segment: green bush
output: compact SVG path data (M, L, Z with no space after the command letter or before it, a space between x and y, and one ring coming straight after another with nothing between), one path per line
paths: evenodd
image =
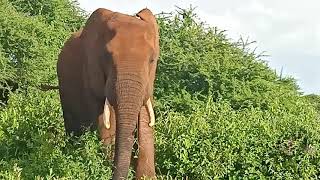
M0 85L6 85L8 81L24 89L27 86L37 86L42 83L57 83L56 72L56 63L58 54L66 39L70 35L72 30L77 29L84 23L85 16L79 8L75 6L67 0L38 1L4 0L0 0L0 54L1 70L6 70L2 67L3 63L7 67L12 69L9 71L1 71L0 79ZM0 87L0 92L8 86Z
M320 114L320 96L315 94L310 94L303 97L307 98L305 99L307 100L314 106L319 114Z
M111 174L111 162L104 157L103 150L95 133L88 133L77 139L71 139L65 136L58 95L55 91L50 93L41 91L34 89L29 89L25 92L11 95L10 100L6 108L0 114L0 179L18 175L26 179L32 179L36 177L66 177L72 179L108 179Z
M216 28L207 28L201 23L196 22L196 18L192 11L184 11L172 18L160 18L161 34L161 47L162 53L158 70L156 96L159 97L167 96L170 102L171 107L176 109L180 107L179 103L185 104L180 97L176 98L179 93L182 96L188 94L203 102L207 101L208 94L213 97L214 101L225 100L229 101L234 109L238 109L252 107L257 107L268 110L271 104L278 100L280 101L294 99L298 94L295 82L291 79L281 79L268 67L264 61L257 59L255 54L247 51L245 45L239 42L233 43L226 38L224 33ZM181 110L185 111L185 106ZM171 102L176 100L178 102Z
M311 103L310 98L301 95L293 78L281 78L242 41L237 42L227 39L223 31L208 27L198 19L192 10L179 10L174 15L159 15L158 22L160 26L161 42L161 54L157 74L155 93L156 103L156 167L159 178L166 179L170 177L197 179L315 179L320 176L320 161L319 154L320 135L319 115L316 110L316 100ZM35 88L39 83L48 82L54 85L57 81L55 70L57 55L65 40L71 32L82 25L86 16L75 4L65 0L31 1L0 0L0 72L0 83L6 84L9 80L18 83L20 88L16 91L9 94L8 104L0 107L0 179L107 179L111 178L112 162L102 154L108 148L103 148L95 132L89 132L78 138L65 136L58 91L42 92ZM130 171L130 179L135 172Z
M228 102L223 102L215 103L213 102L208 102L205 107L196 108L192 114L187 115L169 110L161 112L158 119L157 130L157 162L160 172L178 177L183 177L187 176L191 179L211 179L218 178L229 179L248 178L259 179L272 177L278 179L283 177L296 179L301 178L306 179L311 177L316 178L319 174L319 151L318 153L320 139L319 132L319 122L315 121L316 117L312 108L306 108L297 103L300 107L296 113L272 112L268 112L253 108L244 109L240 111L234 111Z

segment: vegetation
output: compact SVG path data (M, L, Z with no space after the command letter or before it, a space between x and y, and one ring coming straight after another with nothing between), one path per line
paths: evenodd
M304 96L307 100L311 102L316 109L319 114L320 112L320 95L313 94L309 94L309 95Z
M168 176L172 177L194 179L308 179L320 177L320 154L319 150L320 138L319 107L319 98L315 96L302 97L294 80L289 78L281 78L256 54L247 47L248 43L241 41L237 42L227 39L223 31L208 27L200 21L192 11L178 9L176 13L159 15L158 21L160 26L161 40L161 52L155 89L157 122L156 129L156 145L157 173L164 178ZM84 23L87 16L76 4L67 0L38 0L33 2L25 0L0 0L0 89L3 94L0 116L0 179L108 179L111 175L111 162L103 154L103 149L95 132L89 132L78 138L65 136L58 91L42 92L36 87L42 83L56 84L57 80L55 70L57 55L67 37Z

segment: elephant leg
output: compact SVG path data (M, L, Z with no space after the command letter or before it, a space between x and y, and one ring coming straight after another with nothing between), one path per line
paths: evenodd
M116 127L116 123L114 110L111 106L110 109L111 109L110 114L110 127L111 128L107 129L104 123L103 117L104 115L103 113L99 115L98 120L98 130L100 138L104 145L106 149L105 153L110 160L112 160L114 155L115 133Z
M149 116L147 109L144 105L141 109L138 122L138 150L139 152L137 161L136 166L136 178L139 179L146 177L150 178L155 179L155 173L154 152L154 145L153 128L149 126L150 119Z

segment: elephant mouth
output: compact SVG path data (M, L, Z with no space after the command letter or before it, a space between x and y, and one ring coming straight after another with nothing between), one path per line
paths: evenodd
M108 100L108 98L105 99L103 114L102 116L103 118L103 122L104 126L106 129L110 129L111 125L110 123L111 111L111 106ZM150 122L149 121L149 126L151 127L155 125L155 116L153 108L151 101L151 99L149 98L146 103L145 105L147 108L148 113Z

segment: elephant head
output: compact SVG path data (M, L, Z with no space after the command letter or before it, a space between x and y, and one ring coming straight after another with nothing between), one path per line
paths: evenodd
M66 130L71 132L77 130L82 126L88 126L95 123L94 121L100 114L103 120L103 124L102 131L109 132L113 128L116 132L113 179L127 178L134 138L134 131L140 119L148 120L149 126L143 126L144 131L152 135L152 129L151 127L154 123L154 115L151 101L153 94L153 89L157 63L159 55L159 41L158 26L155 18L151 11L147 9L142 10L134 16L127 15L100 8L93 12L87 21L82 31L75 33L66 43L59 57L58 66L58 71L60 95L64 115ZM148 158L152 160L151 174L154 174L154 169L153 152L145 152L143 156L148 156L151 154L152 157L144 157L148 162ZM153 138L145 146L152 146L144 149L153 150ZM139 129L140 134L145 132ZM148 116L142 117L144 113Z

